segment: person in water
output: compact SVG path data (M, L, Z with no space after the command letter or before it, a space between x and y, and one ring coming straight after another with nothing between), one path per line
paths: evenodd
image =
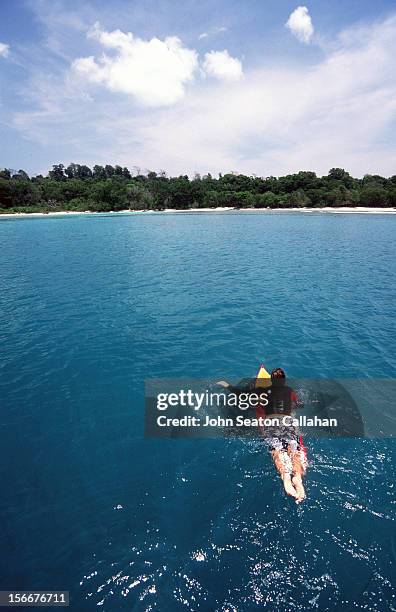
M280 424L260 428L260 433L269 449L276 468L281 478L286 493L294 498L297 504L301 503L305 497L305 492L303 481L307 466L306 450L296 426L282 424L283 417L291 415L294 410L302 406L294 390L286 384L286 374L280 367L271 371L271 386L264 391L267 396L267 404L257 405L256 410L256 417L279 419ZM246 389L235 388L225 381L219 381L217 384L235 393L246 393ZM248 392L257 394L257 388L251 388Z

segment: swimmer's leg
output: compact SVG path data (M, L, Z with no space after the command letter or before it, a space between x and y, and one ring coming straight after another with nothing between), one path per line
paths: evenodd
M292 483L291 474L290 464L289 466L290 458L284 450L272 450L271 453L275 466L282 480L284 487L285 492L289 495L297 499L298 495L296 490Z
M297 494L296 499L296 503L300 503L304 500L306 496L304 487L302 479L306 472L306 460L304 454L300 450L292 451L289 450L291 457L293 473L292 482Z

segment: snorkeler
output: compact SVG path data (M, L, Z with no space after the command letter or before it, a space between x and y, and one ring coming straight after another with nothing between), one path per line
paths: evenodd
M306 449L296 426L279 424L279 419L291 415L294 410L302 405L293 389L286 385L286 374L281 368L276 368L271 373L271 385L265 392L268 402L259 404L256 408L256 417L272 418L276 424L259 428L263 440L270 450L273 461L282 481L286 493L294 498L297 504L304 500L305 492L303 481L307 466ZM217 384L238 394L247 390L232 386L225 381L219 381ZM246 392L257 394L257 388L251 388Z

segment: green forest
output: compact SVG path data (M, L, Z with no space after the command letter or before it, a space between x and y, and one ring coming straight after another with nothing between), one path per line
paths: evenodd
M304 171L276 178L272 176L264 178L233 173L220 175L216 178L209 174L203 175L170 177L164 172L131 173L126 167L106 165L95 165L92 169L85 165L72 163L66 167L61 164L54 165L47 176L38 175L30 177L24 170L15 171L7 169L0 170L0 213L12 212L90 211L151 210L229 207L242 208L339 207L396 207L396 176L387 178L377 175L366 175L360 179L354 178L344 169L332 168L326 176L319 177L314 172Z

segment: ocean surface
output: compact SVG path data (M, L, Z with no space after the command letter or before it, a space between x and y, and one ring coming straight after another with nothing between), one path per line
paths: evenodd
M1 264L0 269L0 432L1 452L0 545L0 590L69 590L72 611L177 611L334 610L396 610L395 441L388 439L313 439L308 441L310 465L306 480L307 500L299 506L285 496L269 457L258 441L238 439L190 440L144 438L144 380L151 378L193 377L214 380L254 376L261 361L271 368L281 365L291 377L396 378L395 256L396 216L332 214L169 214L165 213L0 219Z

